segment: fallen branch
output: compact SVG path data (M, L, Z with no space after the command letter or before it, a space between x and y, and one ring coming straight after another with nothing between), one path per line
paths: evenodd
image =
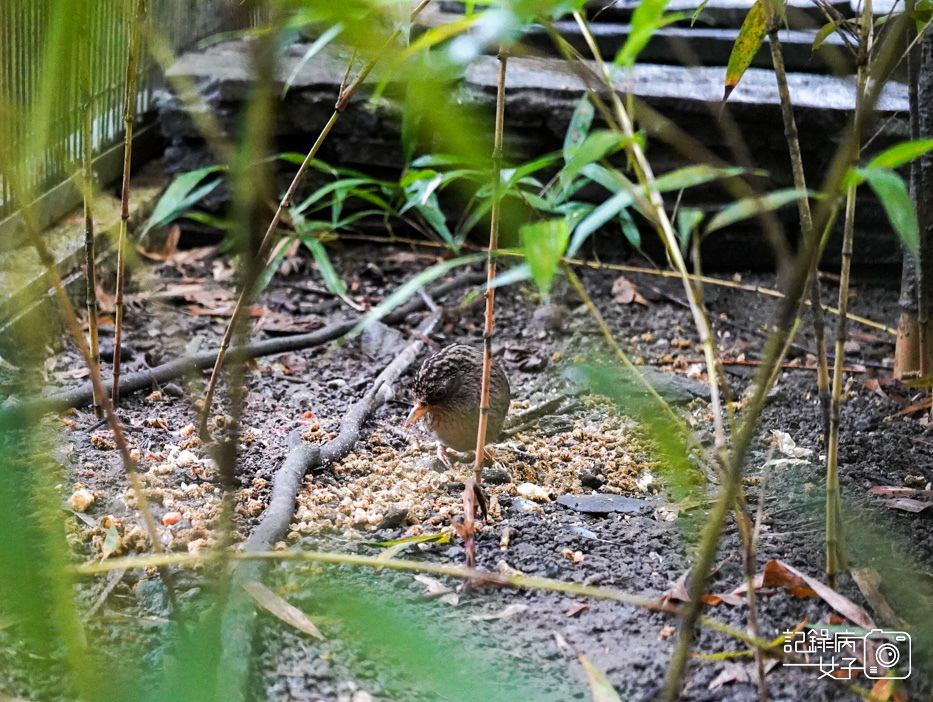
M274 338L248 344L231 350L231 356L238 358L253 358L280 354L321 345L342 337L359 323L356 318L331 324L309 333L292 336ZM218 350L214 350L180 358L152 368L123 376L120 383L120 396L149 388L155 383L164 383L214 365L218 354ZM17 403L0 410L0 425L9 426L23 423L28 415L56 412L87 406L93 402L93 383L87 383L72 390L33 400ZM436 298L458 289L485 282L485 273L467 272L435 288L430 294ZM414 298L383 318L388 323L398 323L408 315L424 308L425 304L421 298ZM112 389L112 382L106 380L103 385L108 397Z
M418 338L407 346L376 378L367 393L352 406L341 422L338 436L319 447L305 444L297 431L289 437L289 452L283 464L275 473L269 505L259 523L245 543L244 552L268 552L284 537L293 518L298 494L305 475L312 470L325 468L346 456L357 442L363 425L392 394L391 386L414 363L425 344L420 337L429 335L442 317L442 311L431 313L418 328ZM253 601L242 584L260 580L270 564L262 561L248 561L234 564L232 578L233 584L222 620L222 646L217 699L242 700L246 698L255 622Z

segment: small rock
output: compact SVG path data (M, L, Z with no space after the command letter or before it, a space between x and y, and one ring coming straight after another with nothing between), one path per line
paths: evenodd
M387 529L392 529L400 526L408 516L409 512L408 508L390 508L385 515L375 527L376 530Z
M546 490L540 486L532 483L523 483L517 486L516 490L522 497L537 501L538 502L550 502L550 498Z
M534 313L532 319L532 324L549 332L559 332L564 328L567 316L567 312L565 308L555 304L547 304L538 308Z
M560 567L556 564L552 564L535 574L539 577L547 578L552 579L557 578L560 574Z
M168 383L162 387L162 391L165 396L167 396L179 398L185 396L184 390L178 385L174 383Z
M94 501L94 496L89 490L82 488L77 490L68 498L67 503L70 508L75 512L84 513L87 509Z
M396 355L401 348L406 345L405 336L398 330L388 326L381 322L374 322L365 328L361 335L361 345L364 352L372 358L377 359Z
M416 468L423 471L432 470L439 473L443 473L447 472L448 468L435 454L419 461L416 465Z
M558 504L578 512L594 514L602 514L619 513L628 514L649 513L653 511L652 505L646 501L622 496L602 493L595 493L590 495L562 495L557 500Z
M920 489L924 489L929 481L921 476L909 475L904 478L904 484L909 487Z
M512 499L511 504L516 509L527 512L532 511L540 511L541 509L538 504L530 500L520 497L516 497Z
M594 489L599 489L605 484L605 480L595 471L585 469L580 472L579 476L582 486Z
M844 353L853 355L858 354L861 350L860 344L856 341L852 340L847 340L844 345Z
M153 579L155 580L142 580L138 582L135 588L135 594L140 605L151 614L159 616L163 616L169 613L164 587L161 580Z
M167 526L172 525L178 523L181 519L181 513L176 511L171 511L164 514L162 518L162 523Z
M344 387L348 383L343 379L338 378L332 379L327 381L326 386L333 389L338 389Z
M494 466L485 471L483 478L486 483L493 485L500 485L512 482L512 477L509 471L502 467Z
M197 456L187 449L180 452L174 462L176 466L187 466L198 462Z

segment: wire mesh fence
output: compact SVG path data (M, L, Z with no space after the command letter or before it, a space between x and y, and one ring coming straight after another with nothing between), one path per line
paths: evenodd
M59 0L0 0L0 105L8 106L8 114L28 115L40 100L53 99L52 122L44 126L43 139L36 138L39 125L29 119L7 120L0 149L0 159L16 160L20 191L38 195L74 176L80 164L82 108L86 99L92 115L92 144L95 155L120 142L123 136L124 90L130 17L136 3L132 0L86 0L76 5L84 11L69 20L79 24L79 33L87 39L84 47L49 41L56 21L61 22L61 12L71 9ZM249 6L224 0L149 0L148 20L153 30L161 34L176 51L183 51L207 36L248 26L256 14ZM143 58L136 109L138 121L148 120L153 93L161 84L161 74L152 60ZM43 95L43 70L51 64L62 66L61 56L51 56L52 51L67 52L64 64L68 68L57 83L54 96ZM11 185L0 170L0 223L22 204L15 202Z

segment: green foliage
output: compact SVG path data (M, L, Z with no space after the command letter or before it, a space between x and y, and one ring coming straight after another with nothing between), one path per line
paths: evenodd
M726 101L739 82L760 48L767 33L768 15L768 10L766 6L772 0L756 0L747 15L737 37L727 65L724 95L723 100Z
M524 254L529 267L531 275L541 293L545 296L549 293L552 281L562 257L566 249L569 238L569 227L566 219L558 219L544 221L524 226L521 231L521 236Z
M141 232L141 236L145 236L152 229L165 226L185 214L219 185L222 181L218 178L198 187L201 182L209 175L226 169L222 166L215 165L201 168L182 174L175 179L163 194Z

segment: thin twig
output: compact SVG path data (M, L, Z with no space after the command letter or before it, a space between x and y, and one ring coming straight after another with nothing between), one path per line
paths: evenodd
M81 134L82 148L82 168L85 234L86 296L86 305L88 321L88 336L90 363L100 368L100 360L98 330L98 313L95 241L93 214L93 202L95 187L92 154L92 127L91 123L92 103L90 84L90 39L86 15L81 19L84 24L81 41L82 47L81 86L82 98L82 130ZM99 418L103 417L101 398L95 395L93 401L95 415Z
M148 0L137 0L136 10L131 20L130 37L127 54L123 117L125 130L120 222L118 240L115 302L112 401L115 407L119 405L119 387L121 368L121 350L123 326L127 228L130 215L129 208L133 129L135 118L140 57L141 34L148 10Z

